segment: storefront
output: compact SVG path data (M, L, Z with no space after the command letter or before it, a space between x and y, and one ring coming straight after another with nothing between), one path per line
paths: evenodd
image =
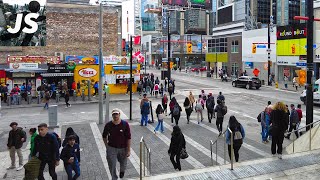
M73 76L74 76L73 71L67 69L67 64L49 64L48 67L48 69L46 73L42 73L41 75L43 79L43 82L50 84L54 83L57 84L61 83L62 84L66 82L68 86L69 89L71 89L71 86L74 79Z
M284 81L284 76L287 76L290 82L291 81L292 81L294 77L296 77L298 76L296 72L298 70L305 69L306 60L300 60L299 56L279 56L277 60L278 69L279 77L279 82Z
M126 64L122 65L118 64L117 65L107 64L105 67L105 75L106 81L110 89L110 94L125 94L127 91L128 84L130 81L130 65ZM134 64L136 65L132 65L133 72L131 80L133 84L132 87L133 92L136 92L138 83L140 80L140 64Z
M94 84L99 81L99 65L85 64L77 64L74 70L74 81L78 84L79 82L80 86L80 92L78 92L77 95L78 96L82 95L79 93L83 91L84 91L84 95L88 95L88 90L90 85L91 95L95 94L94 93ZM88 84L89 83L91 84Z

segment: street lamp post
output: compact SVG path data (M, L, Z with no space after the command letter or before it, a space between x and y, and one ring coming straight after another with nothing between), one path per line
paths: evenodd
M171 78L171 71L170 64L171 56L171 52L170 47L171 49L170 45L171 47L170 40L170 16L171 15L167 16L168 20L167 27L168 43L168 73L167 77L168 75L168 80L172 79Z
M268 55L268 74L267 78L268 86L271 86L271 82L269 78L270 76L270 71L271 59L270 61L271 48L270 46L271 42L270 31L272 31L273 25L273 17L271 14L270 19L270 23L268 25L268 47L267 51Z
M103 88L103 84L102 79L104 72L102 72L103 66L103 58L102 51L103 41L102 34L103 18L102 11L103 11L102 7L102 3L100 3L99 10L99 72L100 70L99 77L99 92L98 90L99 96L99 124L103 124L103 92L102 94ZM110 115L105 115L108 116ZM89 95L90 97L90 94Z

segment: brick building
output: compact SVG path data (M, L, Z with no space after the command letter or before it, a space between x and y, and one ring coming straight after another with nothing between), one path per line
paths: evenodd
M99 6L94 6L74 4L51 3L47 3L47 33L46 46L42 47L39 46L35 47L27 46L29 47L6 47L4 46L0 47L0 64L6 63L7 55L19 55L42 56L54 56L56 52L61 53L64 55L78 55L91 56L99 54L99 43L98 39L99 27ZM103 20L103 56L114 55L119 55L121 51L121 7L104 7Z

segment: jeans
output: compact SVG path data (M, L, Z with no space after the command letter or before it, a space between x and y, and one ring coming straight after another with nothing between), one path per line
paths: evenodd
M212 118L215 117L214 111L212 110L207 110L208 116L208 121L211 123Z
M161 132L164 132L163 121L164 120L158 120L158 123L155 129L155 131L158 131L160 127Z
M203 119L203 114L202 110L198 111L197 112L197 116L198 124L200 122L199 117L200 114L201 118L201 122Z
M48 109L48 103L45 103L44 109Z
M221 134L222 130L223 118L224 117L218 117L216 121L216 124L217 128Z
M127 164L127 149L125 148L116 148L109 146L107 146L107 160L109 168L112 178L112 180L117 180L118 178L116 170L116 164L118 160L120 164L120 172L125 172Z
M261 125L262 129L261 136L262 134L262 141L267 141L269 134L268 130L269 132L269 130L268 126L265 126Z
M272 141L271 150L272 154L276 154L277 151L277 154L282 154L282 146L284 138L284 134L280 132L277 134L273 134L272 137Z
M141 117L141 126L145 125L146 127L148 123L148 114L142 114Z
M78 160L74 159L76 160L71 164L64 164L66 172L68 176L68 180L76 180L80 175L80 169L79 165ZM76 172L75 173L75 174L72 178L72 171Z
M11 160L11 166L15 166L15 161L16 163L15 158L15 154L17 151L17 154L19 158L19 165L22 166L23 164L23 156L21 148L17 149L13 146L11 148L10 146L9 152Z
M42 160L40 166L38 180L45 180L44 175L43 177L43 172L46 164L48 164L49 168L49 173L53 180L57 180L57 175L55 171L55 163L54 159L53 161L48 161Z
M241 143L240 145L235 145L234 143L233 147L235 160L237 163L239 160L239 151L241 147ZM231 145L228 145L228 152L230 160L231 160Z
M170 155L170 159L175 169L179 169L181 171L180 157L180 153L176 154L172 154ZM176 157L176 160L174 160L174 157Z

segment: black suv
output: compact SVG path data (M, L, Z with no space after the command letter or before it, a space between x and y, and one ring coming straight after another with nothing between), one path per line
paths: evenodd
M246 76L242 76L232 81L232 86L235 87L246 87L246 89L251 89L252 87L256 87L254 88L259 89L261 86L261 80L259 78L255 77Z

